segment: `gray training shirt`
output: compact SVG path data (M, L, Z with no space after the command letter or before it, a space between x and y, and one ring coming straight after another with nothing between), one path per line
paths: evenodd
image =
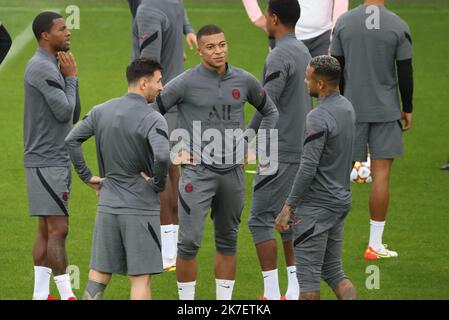
M186 10L184 10L183 30L184 35L186 35L190 33L194 33L194 30L189 20ZM133 19L135 18L137 11L138 7L139 7L142 1L143 0L128 0L129 5Z
M360 5L360 6L342 15L338 20L334 29L331 51L331 55L345 58L344 78L345 82L345 90L344 94L352 103L355 109L357 117L357 122L388 122L397 120L401 118L400 104L398 92L398 83L396 73L396 61L412 59L412 42L409 27L401 18L383 6L372 6ZM375 16L373 9L379 12L378 26L375 25Z
M166 121L161 115L148 105L146 100L140 95L129 93L123 97L114 99L93 108L89 113L70 133L66 139L66 144L76 171L84 182L88 182L92 176L91 170L87 166L84 159L81 144L95 134L100 177L106 178L101 184L101 191L99 197L99 206L103 206L116 209L120 208L142 210L152 215L159 214L160 205L157 193L164 190L169 160L169 147ZM147 182L139 175L143 170L151 179Z
M70 166L70 158L64 146L64 139L72 128L73 123L78 121L81 107L78 92L78 81L76 77L68 77L64 78L59 69L57 59L42 48L38 48L37 52L29 61L26 68L24 83L25 102L24 107L24 167L39 167Z
M312 108L312 99L304 82L306 69L311 59L309 51L301 41L297 40L294 33L289 33L277 42L275 47L268 56L264 68L265 72L263 82L267 94L272 99L278 110L279 114L279 119L276 129L278 129L278 161L286 163L300 163L306 116ZM248 127L256 130L259 128L262 117L260 113L256 111Z
M242 159L238 159L236 150L242 150L243 139L233 138L232 134L224 132L228 129L237 129L244 130L244 106L247 101L257 109L263 116L259 129L274 129L278 119L278 113L274 104L256 78L242 69L227 65L227 70L223 76L212 70L206 68L202 63L194 68L188 70L167 84L162 92L156 99L157 105L162 114L178 104L178 122L182 128L186 129L190 136L183 139L185 145L190 146L195 159L202 159L201 163L211 170L218 172L227 172L241 163ZM212 137L208 137L204 134L207 129L214 129L218 130L222 139L222 150L213 150L213 152L201 152L212 141L216 140ZM194 130L193 121L200 121L202 131ZM226 141L234 141L234 144L226 143ZM200 138L195 140L194 135ZM203 136L205 141L200 141Z
M140 57L150 57L160 62L163 67L163 84L167 83L184 71L183 44L184 20L188 20L181 0L143 0L138 8L134 23L135 23L133 34L134 39L133 60ZM187 24L188 31L194 31Z
M352 162L353 143L355 134L355 112L350 102L338 93L334 93L318 99L317 108L313 110L307 115L306 126L306 136L299 170L296 176L294 184L286 203L293 206L301 206L324 207L330 209L336 209L349 210L351 206L350 175Z

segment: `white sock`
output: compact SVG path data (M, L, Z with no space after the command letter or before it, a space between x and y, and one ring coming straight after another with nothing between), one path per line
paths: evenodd
M286 294L286 299L289 300L297 300L299 299L300 289L296 273L296 267L294 266L289 266L288 268L287 266L288 284L288 288Z
M55 275L54 280L59 292L61 300L67 300L71 297L75 297L71 287L71 283L69 274L64 274L62 275L56 276Z
M52 269L46 267L38 266L34 266L34 285L33 300L47 300L50 290L50 281Z
M161 234L162 256L164 260L169 260L173 259L174 254L173 249L173 225L171 224L169 225L161 225Z
M378 221L370 220L370 234L369 245L372 249L376 251L381 250L383 246L382 241L382 237L385 225L385 221Z
M216 279L216 300L231 300L232 298L233 289L235 282L235 280L226 280Z
M194 300L195 295L195 291L196 281L192 281L194 282L177 282L179 298L179 300Z
M262 272L264 283L264 297L268 299L269 300L280 300L281 295L280 294L278 275L278 271L276 268L275 270L265 271Z
M176 261L177 255L177 245L179 233L179 225L173 225L173 235L174 253L173 257Z

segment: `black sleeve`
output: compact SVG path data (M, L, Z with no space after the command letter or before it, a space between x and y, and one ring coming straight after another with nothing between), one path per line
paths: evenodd
M414 86L413 73L412 59L396 61L397 66L397 70L399 86L399 90L401 95L402 105L403 112L412 113L413 109L413 96Z
M3 25L0 25L0 65L6 56L12 44L12 41L10 36L6 29L5 29Z
M340 86L340 91L341 95L344 95L345 81L344 76L345 60L344 56L332 56L335 58L339 61L341 68L341 74L340 83L339 88Z

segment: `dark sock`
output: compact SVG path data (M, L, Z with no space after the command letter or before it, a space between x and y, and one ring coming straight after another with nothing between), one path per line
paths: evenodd
M107 285L90 280L89 279L87 286L83 295L83 300L103 300L103 294L106 287L106 286Z

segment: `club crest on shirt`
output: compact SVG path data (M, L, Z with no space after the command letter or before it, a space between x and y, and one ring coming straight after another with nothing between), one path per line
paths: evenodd
M63 192L62 197L63 201L66 202L67 202L69 197L69 193L67 192Z
M234 89L232 92L232 94L233 98L237 100L240 99L240 91L238 89Z
M188 194L189 193L193 191L193 187L192 183L189 183L185 185L185 190Z

